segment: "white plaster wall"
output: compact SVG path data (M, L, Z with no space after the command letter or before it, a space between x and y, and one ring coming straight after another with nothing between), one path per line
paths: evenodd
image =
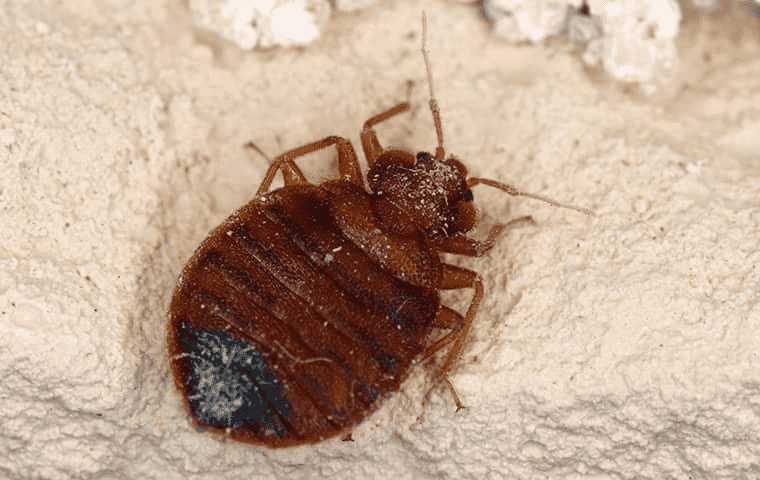
M574 55L558 48L514 46L493 37L476 10L466 5L427 1L403 3L343 17L310 48L245 54L193 30L184 5L160 3L8 3L1 11L0 189L0 478L310 478L475 478L573 479L752 478L760 474L758 257L760 206L758 61L744 59L691 79L689 94L658 101L624 93L585 70ZM310 447L274 451L219 441L192 430L173 389L164 351L165 310L178 271L208 230L252 197L267 164L241 147L251 139L271 154L337 133L356 141L363 120L411 94L414 112L381 130L382 141L416 149L434 147L420 47L420 10L426 8L430 24L430 50L448 149L464 159L473 174L510 182L519 188L596 210L594 218L481 189L475 192L486 223L532 213L539 225L510 231L488 257L460 262L482 273L487 292L462 363L452 379L468 409L456 414L448 396L436 397L421 419L419 378L353 433L354 442L332 441ZM328 175L329 156L315 157L307 170L318 177ZM455 308L465 307L469 292L449 298Z

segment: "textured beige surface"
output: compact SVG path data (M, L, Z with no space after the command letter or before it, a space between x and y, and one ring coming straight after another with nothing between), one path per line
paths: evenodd
M28 3L4 10L0 123L0 272L0 476L7 478L532 478L739 478L755 475L760 442L759 390L758 232L760 189L757 134L759 66L729 52L743 46L693 35L694 51L682 54L689 62L672 89L688 85L679 95L647 100L621 92L560 47L516 47L493 38L474 7L440 2L404 3L338 18L320 42L306 49L243 54L204 35L194 35L182 6L152 2L122 6L73 3L51 7ZM414 111L381 129L382 142L417 149L435 146L420 48L420 11L424 5L430 20L430 48L448 150L463 159L473 173L597 211L594 219L532 201L508 199L482 188L475 195L486 223L532 213L539 225L510 231L488 257L460 262L482 273L487 292L461 367L452 379L468 408L456 414L448 397L435 397L420 424L419 382L411 384L354 433L354 442L333 441L313 447L273 452L219 441L191 430L170 382L164 348L165 308L178 271L208 231L252 196L268 163L241 147L249 139L271 154L335 133L356 142L363 120L410 95ZM303 160L314 179L330 175L330 154ZM470 293L450 297L452 306L464 308Z

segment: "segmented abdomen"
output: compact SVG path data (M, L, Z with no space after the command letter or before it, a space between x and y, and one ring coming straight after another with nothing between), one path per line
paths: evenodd
M385 273L365 255L359 247L346 239L335 225L323 200L325 193L315 186L284 187L249 203L210 234L183 271L171 304L169 342L175 378L197 426L227 431L233 438L254 443L259 439L270 445L285 445L318 441L346 430L371 413L384 393L395 391L408 374L413 360L420 354L438 308L438 293L434 290L411 286Z

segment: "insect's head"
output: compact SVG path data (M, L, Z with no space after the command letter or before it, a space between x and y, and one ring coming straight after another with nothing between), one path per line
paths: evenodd
M425 43L427 36L426 17L423 11L422 22L423 34L422 53L425 64L430 94L429 104L435 127L438 143L435 153L419 152L416 156L406 151L393 149L384 150L372 163L367 178L372 194L375 213L388 230L405 235L421 232L427 239L435 240L467 233L474 227L476 216L471 188L481 183L496 188L514 196L523 196L543 201L556 206L575 210L590 215L594 214L589 210L560 203L543 196L520 191L505 183L483 178L467 178L467 168L453 157L445 158L443 131L439 106L434 96L433 79ZM389 110L386 115L394 114L408 109L408 104L398 110ZM387 117L367 122L371 125Z
M472 203L473 195L467 183L467 169L462 163L453 158L439 160L427 152L420 152L415 156L402 150L388 150L382 154L370 171L368 177L369 185L373 193L376 212L388 228L399 233L409 234L416 230L431 239L447 237L467 232L475 225L475 209Z

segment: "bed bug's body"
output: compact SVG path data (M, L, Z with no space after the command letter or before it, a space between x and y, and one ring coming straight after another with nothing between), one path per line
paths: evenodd
M384 396L398 390L428 346L433 327L462 318L439 304L438 289L446 276L450 282L464 275L466 285L474 281L471 273L442 263L422 232L398 228L410 224L396 218L405 213L394 206L394 193L379 189L392 188L398 174L419 185L414 190L423 194L437 213L428 230L456 232L457 226L435 204L448 203L459 218L473 207L464 169L457 161L442 162L425 155L412 169L394 163L377 163L369 178L376 190L372 195L351 181L335 180L318 185L293 184L257 197L214 230L199 248L182 273L170 309L170 345L175 377L198 426L222 432L237 440L279 446L314 442L345 432L375 410ZM428 189L447 181L460 187L441 189L437 199ZM392 150L385 157L398 160L399 155L413 156ZM350 148L345 140L334 137L329 140ZM246 366L255 363L255 371Z
M181 274L170 306L168 344L174 379L196 426L243 442L278 447L312 443L348 432L377 408L385 397L397 391L415 364L446 348L446 353L430 370L433 385L449 386L458 407L462 406L447 377L460 352L484 290L475 272L443 263L439 255L444 252L475 256L485 253L503 227L531 219L527 216L494 227L485 243L464 236L476 223L471 187L483 182L512 194L536 197L491 180L467 177L467 170L456 158L445 159L438 107L431 95L431 108L440 142L435 155L383 149L376 138L374 125L409 109L409 103L401 104L367 121L361 134L364 153L370 168L367 176L370 192L366 190L353 146L341 137L329 137L288 152L273 161L254 199L214 230L198 249ZM340 179L314 185L307 181L293 159L330 146L337 147ZM465 316L440 304L438 289L473 288L476 292ZM286 186L270 192L271 180L281 170ZM449 329L445 335L432 335L436 329Z
M234 367L208 374L207 387L195 387L203 381L184 383L185 393L198 421L220 429L230 428L231 438L280 445L313 442L347 431L375 409L379 399L388 392L395 392L409 373L412 361L420 356L438 310L438 291L408 284L381 270L363 250L349 239L334 219L336 204L344 200L325 186L287 186L251 202L213 232L186 268L172 306L172 317L177 339L172 353L179 356L194 348L191 332L201 329L222 332L231 338L241 339L263 358L274 386L263 396L242 385L230 388ZM182 378L194 378L204 370L190 354L175 361ZM240 414L257 410L256 415ZM346 187L335 182L331 187Z

